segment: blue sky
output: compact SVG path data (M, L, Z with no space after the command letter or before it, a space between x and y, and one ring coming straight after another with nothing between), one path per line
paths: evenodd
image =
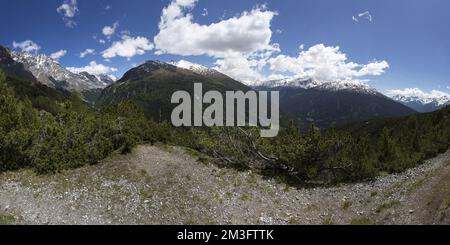
M41 48L35 52L49 55L62 49L67 53L58 59L64 66L82 68L91 65L93 61L107 68L103 70L119 77L133 66L152 59L167 61L184 59L218 69L240 80L267 79L273 75L282 76L309 75L332 79L342 79L342 75L324 77L323 73L329 71L343 71L346 79L369 80L369 84L382 91L404 88L419 88L424 91L438 90L450 93L450 0L340 0L275 0L255 1L229 0L225 1L213 0L180 0L176 1L162 0L110 0L47 0L43 1L27 0L1 0L0 31L0 44L12 48L20 49L19 44L26 40L31 40ZM164 9L172 4L175 9L181 11L172 16L166 15L167 21L165 29L159 25ZM343 53L347 59L322 67L322 59L342 58ZM96 52L80 59L80 53L92 48ZM103 30L108 26L114 29L114 34L104 35ZM313 64L308 64L312 57L321 57ZM65 3L73 9L60 8ZM175 33L175 29L186 33ZM104 55L109 48L109 55Z

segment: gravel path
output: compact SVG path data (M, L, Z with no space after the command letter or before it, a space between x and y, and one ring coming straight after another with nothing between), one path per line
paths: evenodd
M241 172L231 169L221 169L214 165L201 163L191 154L180 148L170 147L140 146L127 156L115 156L96 166L91 166L50 176L38 176L28 170L0 174L0 223L15 224L352 224L450 224L450 151L426 162L427 163L398 175L385 176L369 183L349 184L331 188L297 189L250 172Z

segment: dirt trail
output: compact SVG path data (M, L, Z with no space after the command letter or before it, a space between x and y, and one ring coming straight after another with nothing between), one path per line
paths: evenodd
M450 151L428 161L423 165L400 174L383 177L369 183L349 184L331 188L297 189L250 172L240 172L230 169L221 169L214 165L201 163L183 149L174 147L140 146L127 156L115 156L96 166L91 166L50 176L37 176L28 170L0 174L0 223L25 224L351 224L450 224Z
M396 208L382 220L386 223L430 224L450 224L450 162L448 158L443 158L441 155L442 164L434 169L416 177L409 186L409 193L403 197L403 204ZM404 215L406 211L410 215Z

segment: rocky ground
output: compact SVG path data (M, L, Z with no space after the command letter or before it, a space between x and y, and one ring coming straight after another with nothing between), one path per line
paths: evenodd
M180 148L163 146L140 146L128 155L111 157L100 164L49 176L36 176L31 170L25 170L0 174L0 224L450 224L450 151L426 162L421 166L401 174L381 177L371 183L348 184L330 188L298 189L260 176L249 171L241 172L199 162L195 156L188 151Z

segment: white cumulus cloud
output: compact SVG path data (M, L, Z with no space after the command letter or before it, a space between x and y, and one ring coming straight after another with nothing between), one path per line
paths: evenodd
M288 72L298 77L311 78L328 81L339 80L349 80L360 77L369 76L377 76L383 74L389 66L388 62L384 61L376 61L363 65L348 61L347 55L345 53L341 52L339 47L329 47L322 44L318 44L305 51L302 51L297 57L293 57L284 55L279 55L269 60L271 70L277 72Z
M67 51L65 50L60 50L56 52L55 52L50 55L51 58L55 60L58 60L67 54Z
M76 26L77 24L73 19L79 12L79 10L77 4L77 0L64 0L63 4L57 8L57 12L63 16L63 20L65 23L67 27L72 28Z
M119 25L119 24L120 23L116 22L111 26L105 26L102 30L103 36L104 34L107 38L111 38L111 36L115 34L116 30Z
M270 27L270 22L276 13L259 9L255 9L249 12L244 12L239 16L208 25L202 25L193 22L192 14L183 12L188 7L194 7L186 3L190 2L193 4L195 1L182 1L178 0L171 3L168 7L163 10L163 14L159 25L160 31L154 40L157 51L162 54L167 53L182 55L199 55L224 56L231 52L237 52L247 54L260 50L271 48L270 41L272 34ZM178 3L183 2L184 6Z
M238 53L231 53L231 54L220 59L215 62L216 66L215 69L229 76L239 80L249 82L261 79L263 79L263 77L256 68L256 64L244 56Z
M30 40L25 40L27 41L19 42L13 41L13 48L15 49L19 49L23 52L30 53L35 53L41 49L41 47L37 44L34 42Z
M139 55L143 55L146 51L153 50L154 46L147 38L143 37L131 37L126 35L122 37L122 40L113 43L111 47L102 52L103 58L107 59L117 57L117 56L122 57L130 58Z
M257 68L260 67L261 62L253 58L267 52L275 52L279 51L277 45L271 43L272 32L271 29L271 21L277 13L272 11L267 10L265 6L256 7L250 11L245 11L238 16L207 25L202 25L193 21L193 17L190 11L195 5L196 0L174 0L163 10L159 27L159 33L155 36L154 41L156 49L156 54L172 54L184 56L193 56L206 55L217 59L216 64L219 70L239 80L256 79L262 78Z
M328 47L322 44L315 45L307 50L303 44L299 46L300 51L299 55L294 57L280 54L281 50L278 44L272 42L273 31L271 29L271 23L277 12L268 10L266 5L261 5L230 18L222 18L218 21L208 24L201 24L194 21L193 10L199 0L173 0L163 9L159 26L159 32L154 38L155 50L157 55L168 54L184 56L208 56L214 59L214 68L238 80L249 83L267 79L293 77L306 77L324 80L350 80L368 76L377 76L383 74L389 66L388 61L372 61L366 64L360 64L349 61L346 54L340 51L340 47ZM353 16L356 21L364 20L373 21L372 15L368 11Z
M84 58L89 55L95 54L95 50L93 49L86 49L86 50L80 53L80 58Z
M87 72L90 74L95 75L103 75L115 72L117 71L117 69L113 67L109 67L102 64L97 64L97 62L95 61L91 61L88 66L82 67L68 67L67 69L72 72L76 73Z

